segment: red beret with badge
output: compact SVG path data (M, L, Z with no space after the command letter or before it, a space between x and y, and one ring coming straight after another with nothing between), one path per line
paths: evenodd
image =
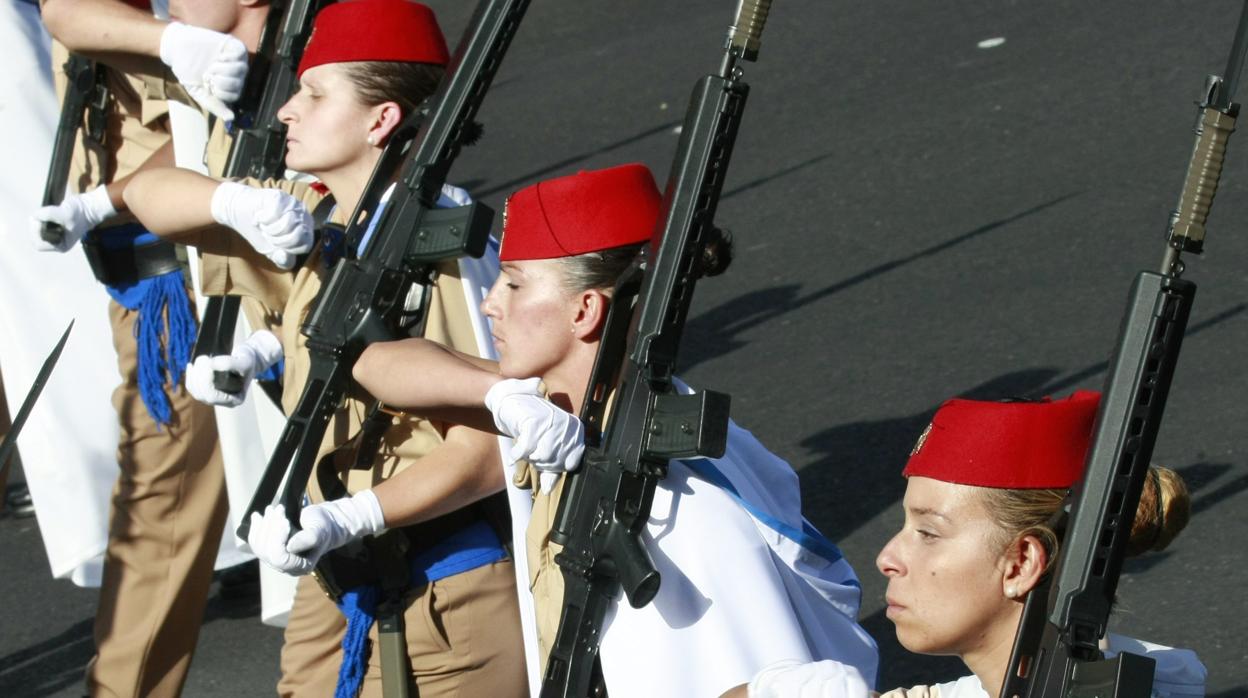
M321 64L364 61L424 63L445 66L450 60L446 42L433 11L425 5L407 0L345 0L326 6L317 16L298 69L298 74Z
M500 261L510 261L569 257L648 241L655 231L660 211L661 195L650 170L642 164L627 164L605 169L588 171L549 180L519 190L508 199L504 212L503 232L499 256Z
M1004 489L1059 489L1071 487L1082 474L1100 399L1099 392L1082 390L1060 400L1004 402L952 399L943 404L919 439L903 472L904 477L919 476L957 484Z

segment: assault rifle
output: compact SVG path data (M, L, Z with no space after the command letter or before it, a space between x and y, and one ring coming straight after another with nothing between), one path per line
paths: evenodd
M413 140L400 133L391 138L345 233L346 250L315 302L302 329L311 358L310 374L247 511L259 512L273 500L284 475L287 481L280 497L292 525L297 531L303 495L329 420L350 387L352 367L367 345L420 331L437 263L467 255L481 257L488 240L493 211L480 202L454 209L435 209L435 204L461 146L475 132L475 116L527 8L530 0L482 0L448 67L448 75L430 101L428 113L415 112L406 118L403 129L416 132ZM384 204L405 141L412 143L402 162L402 174ZM249 514L237 531L245 540L249 529ZM409 307L408 298L420 297L415 309Z
M660 228L651 242L648 261L633 265L615 289L581 415L586 428L586 451L579 469L569 473L550 539L564 547L556 558L564 576L565 594L558 632L545 671L542 698L578 698L603 691L598 652L604 616L622 588L631 606L641 608L657 595L661 579L640 538L648 520L657 482L666 476L670 458L721 457L726 447L730 397L711 391L679 396L672 386L677 351L697 279L704 274L704 249L722 242L723 233L714 226L714 217L748 93L739 61L756 59L770 0L741 1L718 74L705 76L695 86L663 197ZM603 421L612 387L615 393L609 420Z
M1146 698L1151 694L1154 660L1125 652L1110 660L1104 659L1098 643L1105 634L1133 522L1147 473L1196 288L1195 283L1179 278L1185 269L1179 254L1202 252L1205 226L1221 173L1227 143L1240 107L1232 100L1242 67L1248 35L1248 6L1245 2L1224 79L1217 76L1207 78L1198 107L1196 142L1177 209L1171 214L1167 232L1167 248L1160 273L1142 271L1135 281L1108 374L1083 478L1075 485L1060 516L1066 528L1056 569L1028 595L1000 698L1064 698L1075 696Z
M72 52L63 67L67 77L67 87L63 100L42 202L44 206L60 204L65 196L70 165L77 136L81 128L86 125L85 138L97 144L102 144L105 137L106 121L105 111L110 95L100 67L94 61ZM53 222L43 222L39 235L44 241L59 246L65 234L63 227Z
M251 59L242 95L234 107L233 140L223 174L227 178L250 177L263 180L279 176L284 168L286 126L278 119L277 112L292 94L297 83L297 68L318 12L333 0L273 0L255 55ZM214 297L208 299L192 357L230 353L232 346L240 301L238 296ZM243 389L242 376L234 372L219 371L214 373L214 387L225 392L238 393ZM262 382L262 386L280 408L280 391L274 383Z

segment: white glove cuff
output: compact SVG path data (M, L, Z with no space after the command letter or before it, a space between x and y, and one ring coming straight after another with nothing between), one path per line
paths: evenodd
M386 529L384 517L378 498L370 488L357 493L350 498L361 518L364 529L353 533L360 536L378 533Z
M107 186L102 184L93 190L83 193L80 199L89 218L88 223L90 228L94 228L104 221L116 215L117 211L112 202L107 190Z
M281 343L273 333L267 330L257 330L245 341L245 345L251 349L256 359L255 366L256 373L263 372L281 360L284 354Z
M226 181L220 183L213 193L210 206L213 219L219 224L235 228L234 203L239 194L245 191L249 187L236 182Z
M188 25L178 22L170 22L167 27L163 30L161 37L159 51L159 56L162 62L167 66L171 66L173 59L172 54L176 50L174 47L188 40L186 36L190 29Z

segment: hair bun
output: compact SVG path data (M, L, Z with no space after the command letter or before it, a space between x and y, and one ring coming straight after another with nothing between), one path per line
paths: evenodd
M1151 465L1142 490L1126 551L1127 556L1134 556L1149 551L1164 550L1185 527L1189 521L1191 504L1189 492L1181 476L1173 470L1163 466Z

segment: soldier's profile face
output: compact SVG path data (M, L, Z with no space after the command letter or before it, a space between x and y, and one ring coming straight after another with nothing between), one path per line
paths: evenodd
M287 127L287 167L298 171L317 175L355 165L371 155L372 148L367 141L370 126L374 123L373 108L360 101L357 91L341 64L329 63L310 68L301 75L299 89L278 112L278 117Z
M971 655L1004 634L1012 639L1018 616L1017 604L1004 596L1003 584L1004 558L1001 546L1003 531L990 517L978 488L916 476L909 478L903 504L905 519L902 529L885 545L876 560L878 570L889 579L886 595L887 616L895 625L898 641L910 651L928 654Z
M543 259L504 262L497 280L481 306L482 313L491 319L494 344L500 358L500 374L510 378L543 377L568 354L573 337L570 329L577 310L573 294L569 294L562 285L562 268L557 260Z

